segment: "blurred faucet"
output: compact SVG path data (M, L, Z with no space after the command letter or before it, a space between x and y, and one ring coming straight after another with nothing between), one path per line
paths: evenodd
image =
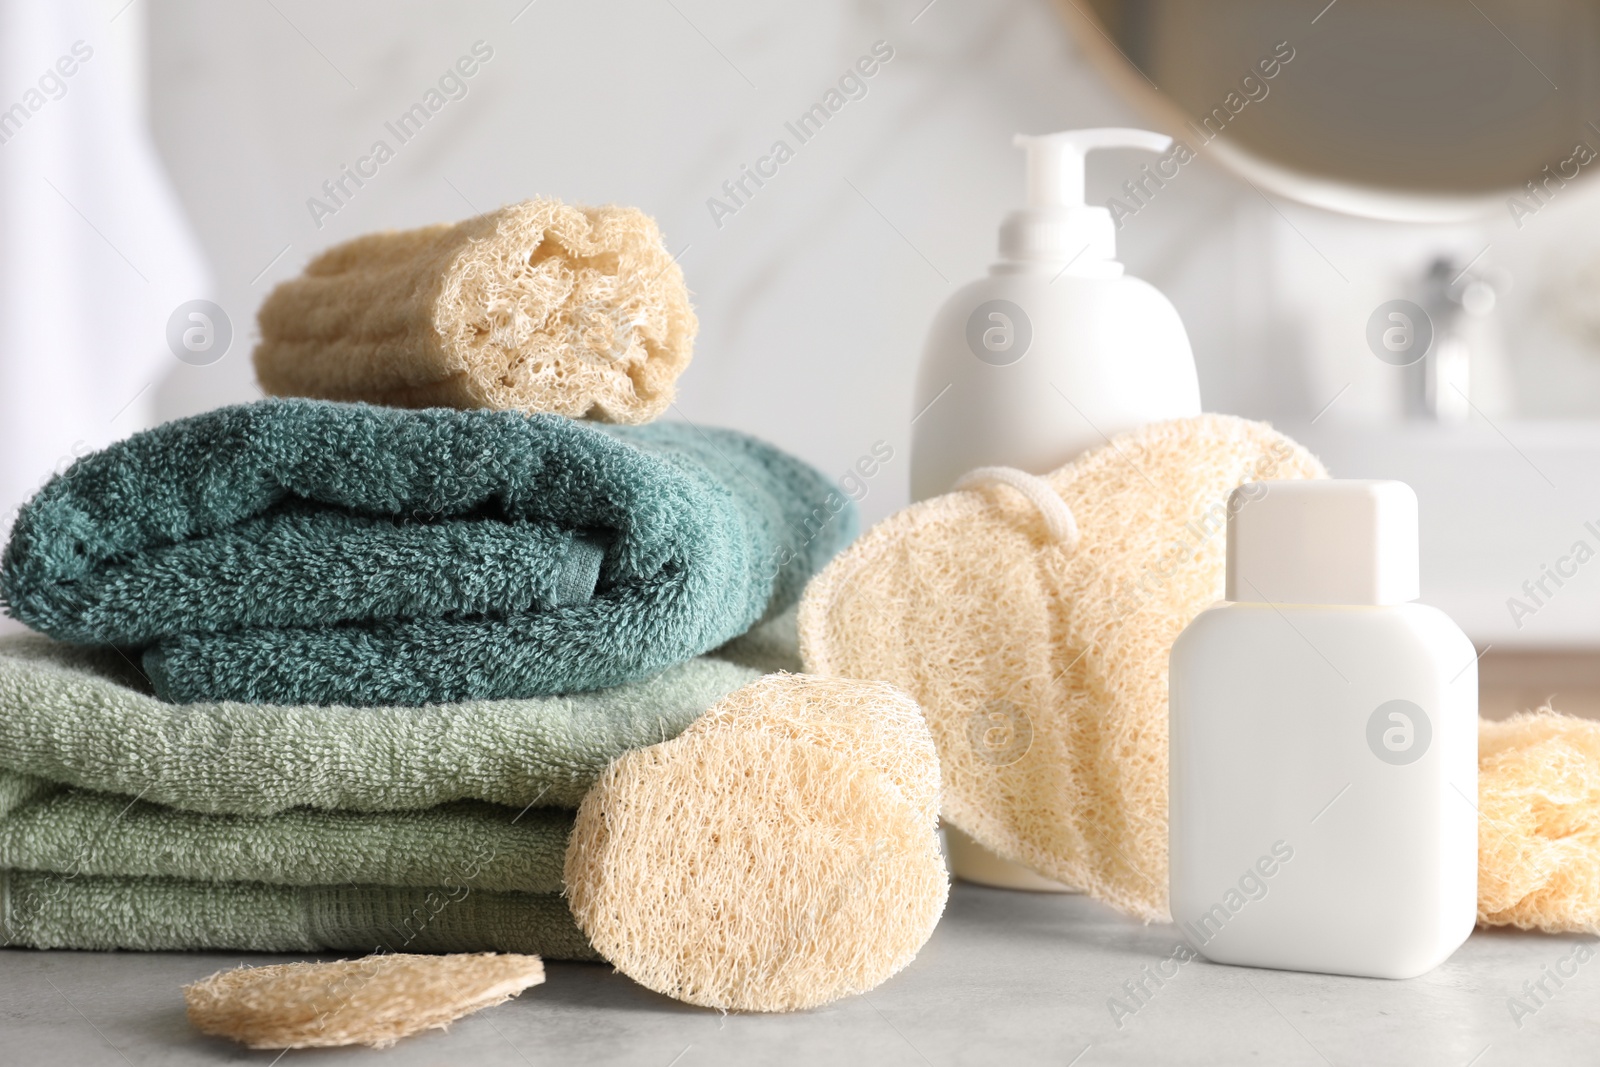
M1486 318L1496 306L1498 291L1494 284L1479 277L1470 277L1452 256L1439 256L1432 260L1423 278L1421 304L1432 323L1433 341L1425 357L1409 367L1404 382L1404 412L1408 419L1455 423L1467 421L1472 409L1472 341L1482 339L1483 331L1474 328L1474 321Z

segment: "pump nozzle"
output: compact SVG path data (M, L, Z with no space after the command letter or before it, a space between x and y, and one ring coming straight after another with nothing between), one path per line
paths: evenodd
M1129 128L1094 128L1039 135L1015 135L1014 144L1027 152L1027 208L1013 214L1002 228L1001 251L1005 260L1017 263L1083 262L1084 268L1115 259L1114 230L1108 210L1085 204L1085 157L1090 150L1113 147L1132 147L1159 153L1171 147L1172 138L1154 132Z
M1139 148L1154 152L1166 151L1172 143L1171 137L1149 131L1129 128L1092 128L1041 135L1015 135L1014 144L1027 152L1028 170L1027 201L1031 208L1082 206L1085 202L1085 157L1089 150L1112 147Z

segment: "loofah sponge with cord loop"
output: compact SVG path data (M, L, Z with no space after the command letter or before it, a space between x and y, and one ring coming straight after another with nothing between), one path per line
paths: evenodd
M681 270L665 247L654 219L632 207L575 207L554 199L532 199L451 225L367 235L329 249L271 293L258 313L261 337L253 358L262 389L270 395L365 401L389 406L517 409L624 423L642 423L662 414L673 400L675 381L690 361L697 326Z
M798 617L803 662L812 674L887 681L909 692L922 707L938 747L946 820L993 852L1147 920L1167 918L1167 658L1175 637L1194 616L1223 595L1227 500L1232 489L1249 480L1326 477L1319 461L1265 424L1213 415L1155 424L1130 431L1041 479L1002 469L984 472L965 489L918 503L879 524L827 566L806 590Z
M1479 737L1479 922L1484 925L1509 925L1552 932L1600 932L1600 722L1575 718L1544 708L1499 722L1481 722Z
M225 970L183 988L191 1023L204 1033L230 1038L257 1049L325 1047L359 1044L387 1048L402 1038L431 1028L446 1029L454 1019L503 1003L546 978L539 956L484 953L447 955L383 954L329 963L296 963Z
M599 953L635 981L673 998L721 1010L798 1011L873 988L909 963L931 934L946 901L947 882L934 821L938 774L932 740L912 701L889 686L782 674L762 679L731 694L679 738L617 758L584 799L568 847L564 877L572 913Z

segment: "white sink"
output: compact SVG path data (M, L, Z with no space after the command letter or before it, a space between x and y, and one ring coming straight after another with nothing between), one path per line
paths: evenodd
M1392 478L1412 484L1420 502L1422 599L1450 614L1479 647L1600 649L1600 422L1501 422L1491 425L1478 417L1461 427L1429 425L1280 424L1280 428L1318 454L1335 477ZM1571 551L1581 541L1592 555L1581 561ZM1553 573L1557 566L1568 572L1558 585ZM1513 612L1512 597L1530 610Z

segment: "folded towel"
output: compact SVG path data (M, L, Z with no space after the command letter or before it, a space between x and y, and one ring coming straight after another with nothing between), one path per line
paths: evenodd
M203 812L262 816L296 807L393 812L471 798L521 809L531 804L574 808L611 760L623 752L674 737L714 702L759 675L757 671L708 656L674 667L647 681L573 696L405 707L256 706L234 703L172 705L152 696L135 669L113 649L81 648L28 635L0 638L0 768L52 782Z
M522 951L554 958L594 958L558 893L572 810L617 754L675 737L719 699L757 677L758 671L708 655L644 682L572 696L397 708L164 703L152 695L137 670L114 649L76 647L33 635L0 639L0 931L11 944L45 947L281 951ZM769 648L774 621L745 639Z
M409 811L381 812L326 811L302 808L261 816L203 814L116 795L47 785L30 798L0 811L0 868L75 876L123 876L221 882L249 882L308 887L357 884L408 887L452 886L506 892L559 893L564 853L573 822L572 811L545 808L519 809L468 801Z
M267 394L370 402L402 407L506 408L639 423L660 415L673 400L675 380L690 362L696 325L681 270L664 246L654 220L634 208L580 208L541 198L516 204L456 224L364 236L321 253L298 277L278 285L259 311L261 341L253 354L256 371Z
M796 602L807 578L854 534L854 508L818 471L745 434L676 424L604 428L556 416L434 409L413 412L328 402L267 400L170 423L82 459L44 487L19 515L0 572L0 592L12 616L61 640L138 648L156 693L171 701L231 700L281 704L397 705L570 693L640 680L725 642Z
M212 883L152 878L101 878L5 871L0 874L0 945L96 950L125 949L158 951L231 950L250 952L343 952L398 951L429 953L501 951L535 954L549 959L588 960L598 959L559 894L494 893L449 886L430 888L347 886L301 888L243 883Z
M33 779L32 797L0 809L0 933L6 944L44 948L231 949L258 951L525 951L567 960L595 958L562 899L562 867L574 813L548 809L522 810L470 801L400 812L330 812L300 808L264 816L201 814L114 795L64 788ZM26 792L19 775L0 771L0 797Z

